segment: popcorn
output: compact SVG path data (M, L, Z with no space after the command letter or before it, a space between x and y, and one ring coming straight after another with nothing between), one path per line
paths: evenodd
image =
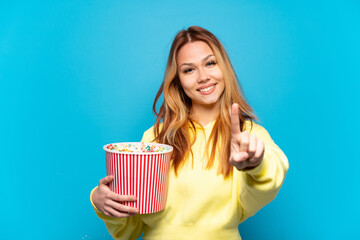
M129 143L111 144L107 145L107 149L118 152L122 152L139 153L149 153L164 152L170 150L168 149L163 147L155 144L141 143L143 142L139 143Z

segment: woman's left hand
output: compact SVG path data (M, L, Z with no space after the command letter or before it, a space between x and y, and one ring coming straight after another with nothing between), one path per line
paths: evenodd
M245 131L241 132L240 128L239 117L239 111L238 104L233 104L231 111L231 136L230 157L229 162L239 170L246 170L254 168L262 162L264 154L264 142L255 135Z

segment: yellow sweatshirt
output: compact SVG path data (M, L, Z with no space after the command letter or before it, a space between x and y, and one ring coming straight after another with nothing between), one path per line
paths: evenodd
M285 155L273 141L267 131L262 127L254 123L250 131L250 121L245 121L244 130L254 134L265 142L265 151L262 163L254 169L239 172L235 167L232 175L224 179L223 175L217 175L217 164L211 169L205 169L206 159L203 155L207 140L210 134L215 121L203 127L196 125L196 141L192 147L194 161L190 158L178 169L178 173L176 177L172 168L170 172L168 196L165 210L157 213L140 215L124 218L109 217L99 212L92 202L93 207L98 217L104 220L106 227L114 239L137 239L144 232L143 240L163 240L200 239L213 240L225 239L230 240L241 239L238 229L238 225L247 218L253 216L256 212L275 198L284 180L288 167L288 161ZM142 141L149 142L154 139L152 127L144 133ZM90 200L93 192L96 188L90 194ZM217 158L215 163L220 162Z

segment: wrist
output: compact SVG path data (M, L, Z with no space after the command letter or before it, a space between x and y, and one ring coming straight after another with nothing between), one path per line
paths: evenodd
M258 177L262 176L268 171L268 167L267 160L266 162L264 158L257 166L250 168L245 169L247 170L243 170L243 172L257 178Z
M259 166L261 163L260 161L260 163L254 166L249 166L242 169L239 171L245 171L252 170Z
M98 208L97 207L97 197L98 191L98 187L99 186L95 187L92 191L90 195L90 200L92 205L94 209L94 210L99 212Z
M260 165L261 165L263 159L261 159L256 162L252 162L251 165L249 163L251 162L246 162L244 163L248 163L246 167L239 168L235 166L236 167L238 171L246 171L251 170L256 168ZM242 166L244 165L239 165Z

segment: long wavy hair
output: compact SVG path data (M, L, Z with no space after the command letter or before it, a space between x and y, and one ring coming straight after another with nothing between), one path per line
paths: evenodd
M242 90L225 49L220 42L212 33L205 29L197 26L193 26L185 30L178 32L173 41L168 58L167 65L163 81L158 91L153 104L153 111L157 118L155 122L154 129L155 141L171 145L174 149L172 157L172 164L176 174L179 167L185 160L189 154L193 155L191 149L195 139L191 139L190 131L194 131L196 137L196 128L194 122L189 115L192 105L192 101L185 93L180 83L176 59L180 48L189 42L200 41L207 43L212 50L222 72L225 85L224 91L218 100L220 103L220 111L208 140L204 151L208 159L206 165L207 169L213 167L215 156L219 157L220 161L217 171L225 177L229 176L233 168L229 161L230 154L231 130L230 111L232 103L238 103L239 107L239 111L240 129L243 129L244 121L248 119L251 120L251 125L256 119L251 107L246 101ZM162 93L164 97L163 102L158 113L156 109L156 105Z

